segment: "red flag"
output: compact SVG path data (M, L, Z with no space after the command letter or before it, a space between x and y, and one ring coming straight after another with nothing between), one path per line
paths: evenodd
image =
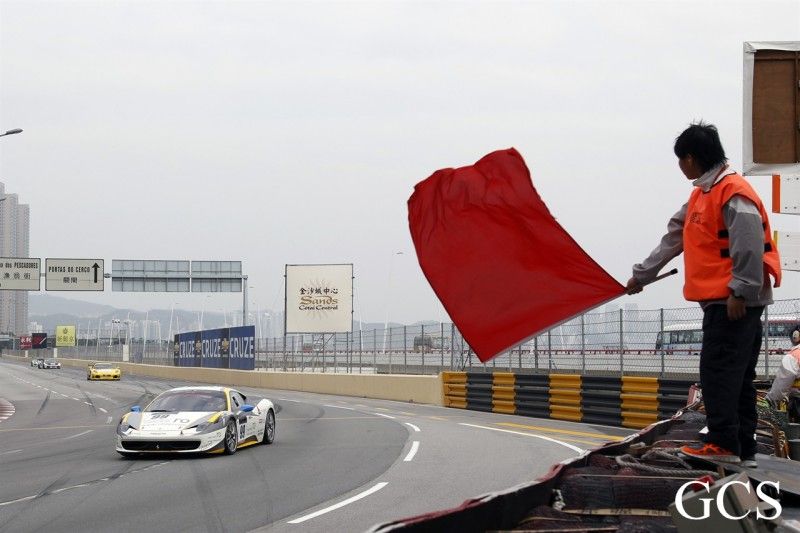
M532 185L529 171L519 153L514 148L492 152L471 166L439 170L417 185L408 202L410 230L422 270L452 319L468 343L483 362L577 315L623 294L626 290L593 260L554 219Z

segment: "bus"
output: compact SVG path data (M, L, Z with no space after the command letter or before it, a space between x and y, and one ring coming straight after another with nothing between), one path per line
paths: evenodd
M665 326L663 331L657 334L655 347L657 351L688 353L698 355L702 347L703 334L701 322L688 322ZM783 315L769 317L769 328L766 334L768 338L769 351L776 350L781 353L791 348L790 333L796 327L800 326L800 320L797 316Z
M449 337L443 337L439 335L431 335L425 334L424 337L420 335L415 336L413 344L413 352L431 352L440 350L449 343Z

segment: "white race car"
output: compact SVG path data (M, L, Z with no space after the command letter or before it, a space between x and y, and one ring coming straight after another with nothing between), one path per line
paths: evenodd
M164 453L168 452L189 453L204 452L234 454L237 449L258 443L271 444L275 437L275 411L273 403L266 399L260 400L255 406L247 403L244 395L235 389L212 386L191 386L171 389L160 394L145 409L135 406L121 418L116 431L116 451L124 456L133 456L146 453Z

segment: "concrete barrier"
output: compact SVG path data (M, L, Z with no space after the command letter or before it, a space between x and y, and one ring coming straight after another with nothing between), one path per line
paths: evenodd
M443 388L441 375L349 374L316 373L306 372L252 371L192 367L175 367L114 362L122 371L123 375L128 374L222 385L287 390L409 402L443 406ZM64 367L86 368L91 360L58 358ZM29 362L29 358L4 354L3 358Z

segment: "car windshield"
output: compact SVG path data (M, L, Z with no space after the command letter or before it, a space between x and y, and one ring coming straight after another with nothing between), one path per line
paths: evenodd
M47 359L45 362L49 364L52 364L57 362L53 359Z
M96 369L112 369L113 365L109 363L96 363L93 367Z
M188 390L186 391L178 391L166 392L157 397L145 410L147 412L169 412L186 411L205 412L222 411L227 409L227 400L224 392L220 391L210 391Z

